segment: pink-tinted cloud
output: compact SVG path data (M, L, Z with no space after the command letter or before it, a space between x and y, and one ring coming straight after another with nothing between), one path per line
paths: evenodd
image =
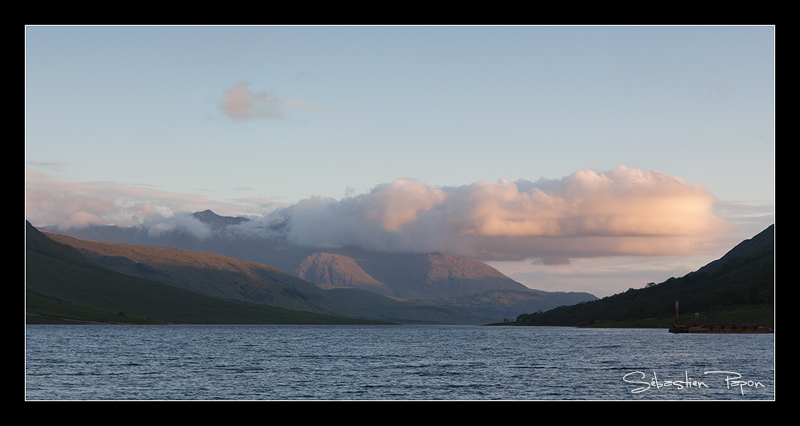
M249 88L247 82L240 82L231 89L225 92L225 98L221 105L223 112L229 116L237 119L262 118L279 118L283 116L282 108L284 103L282 99L263 92L252 92Z
M253 214L247 207L253 205L259 200L251 199L239 204L218 202L204 197L158 190L150 187L125 185L113 182L78 182L55 179L43 173L30 169L26 169L26 219L36 226L57 226L63 229L93 225L146 226L153 235L180 227L201 236L207 232L194 221L186 218L193 212L211 209L223 215ZM267 208L265 202L256 209L262 214Z
M286 117L285 108L302 109L329 109L328 107L291 99L281 98L265 92L252 91L247 82L240 82L224 93L224 99L220 105L221 110L228 116L235 119L254 119L258 118L267 119L281 119Z
M351 246L390 251L439 251L485 259L558 258L640 254L653 255L685 254L702 248L705 241L725 232L728 225L712 211L716 198L702 186L653 170L638 170L621 166L605 173L582 170L560 180L479 182L463 186L434 188L410 179L400 179L377 187L369 193L340 200L312 198L276 212L271 219L287 225L287 237L296 244L310 246Z
M316 196L273 211L258 207L261 212L271 211L260 220L253 220L236 232L258 231L262 237L273 228L294 244L312 247L359 247L364 249L401 252L441 252L484 260L510 260L540 259L541 263L568 263L569 259L603 256L643 255L652 256L693 254L716 249L730 225L713 210L719 201L704 187L656 170L638 170L621 166L604 173L583 170L558 180L478 182L463 186L435 187L407 178L379 185L367 193L336 200ZM28 169L26 177L26 217L35 225L57 225L65 228L95 224L138 225L147 227L153 235L181 227L202 236L204 230L187 218L191 212L211 209L221 215L238 215L245 211L244 204L253 205L252 200L240 205L221 203L201 197L171 193L147 187L122 185L110 182L74 182L60 181Z

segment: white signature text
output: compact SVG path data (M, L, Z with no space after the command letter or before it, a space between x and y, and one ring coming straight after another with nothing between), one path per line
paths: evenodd
M688 372L684 372L684 378L677 380L664 380L658 377L654 370L652 377L648 377L644 372L637 371L628 373L623 376L623 381L627 383L638 385L639 386L631 390L632 393L639 393L647 391L653 388L658 389L666 387L673 387L678 389L691 388L709 388L709 385L704 381L690 378ZM745 388L751 389L766 388L761 382L750 380L743 380L740 373L729 371L706 371L703 375L724 375L724 383L727 389L738 388L743 396Z

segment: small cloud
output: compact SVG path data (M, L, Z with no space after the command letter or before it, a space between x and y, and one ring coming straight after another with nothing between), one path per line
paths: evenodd
M261 92L252 91L247 82L239 82L232 88L224 93L224 99L220 106L221 110L228 116L235 119L245 120L250 119L282 119L286 118L285 108L312 110L322 110L331 108L320 105L291 99L281 98L263 91Z
M221 105L221 108L225 114L235 119L270 118L283 118L282 106L286 102L282 99L264 92L254 92L250 90L247 82L240 82L231 89L225 92L225 98Z

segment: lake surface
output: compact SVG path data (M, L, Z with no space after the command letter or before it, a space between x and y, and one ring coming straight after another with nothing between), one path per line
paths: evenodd
M709 335L669 334L666 329L586 329L551 327L389 326L164 325L160 326L104 325L27 325L26 330L26 400L775 400L774 335Z

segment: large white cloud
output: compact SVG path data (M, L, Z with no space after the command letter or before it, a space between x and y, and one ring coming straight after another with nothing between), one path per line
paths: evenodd
M583 170L559 180L478 182L469 185L450 187L432 187L411 179L400 179L378 186L368 193L340 200L312 198L273 213L270 222L284 224L287 238L295 244L306 246L351 246L377 250L426 252L439 251L487 259L512 259L644 254L686 254L702 248L705 241L724 232L728 225L713 212L715 197L702 186L653 170L638 170L621 166L605 173Z
M58 225L64 228L101 224L148 227L153 235L180 228L202 237L208 235L207 230L188 215L209 208L222 215L261 215L262 220L251 220L231 234L256 233L261 237L273 235L274 229L293 244L310 247L351 247L394 252L441 252L487 260L517 260L541 258L543 263L566 262L568 258L629 255L673 255L706 252L729 228L728 222L713 212L718 200L704 187L656 170L638 170L621 166L604 173L583 170L558 180L478 182L463 186L433 187L412 179L403 178L377 186L367 193L340 199L314 197L274 210L264 205L248 210L248 203L221 203L205 198L106 182L85 183L60 181L30 170L26 176L26 217L35 225Z

